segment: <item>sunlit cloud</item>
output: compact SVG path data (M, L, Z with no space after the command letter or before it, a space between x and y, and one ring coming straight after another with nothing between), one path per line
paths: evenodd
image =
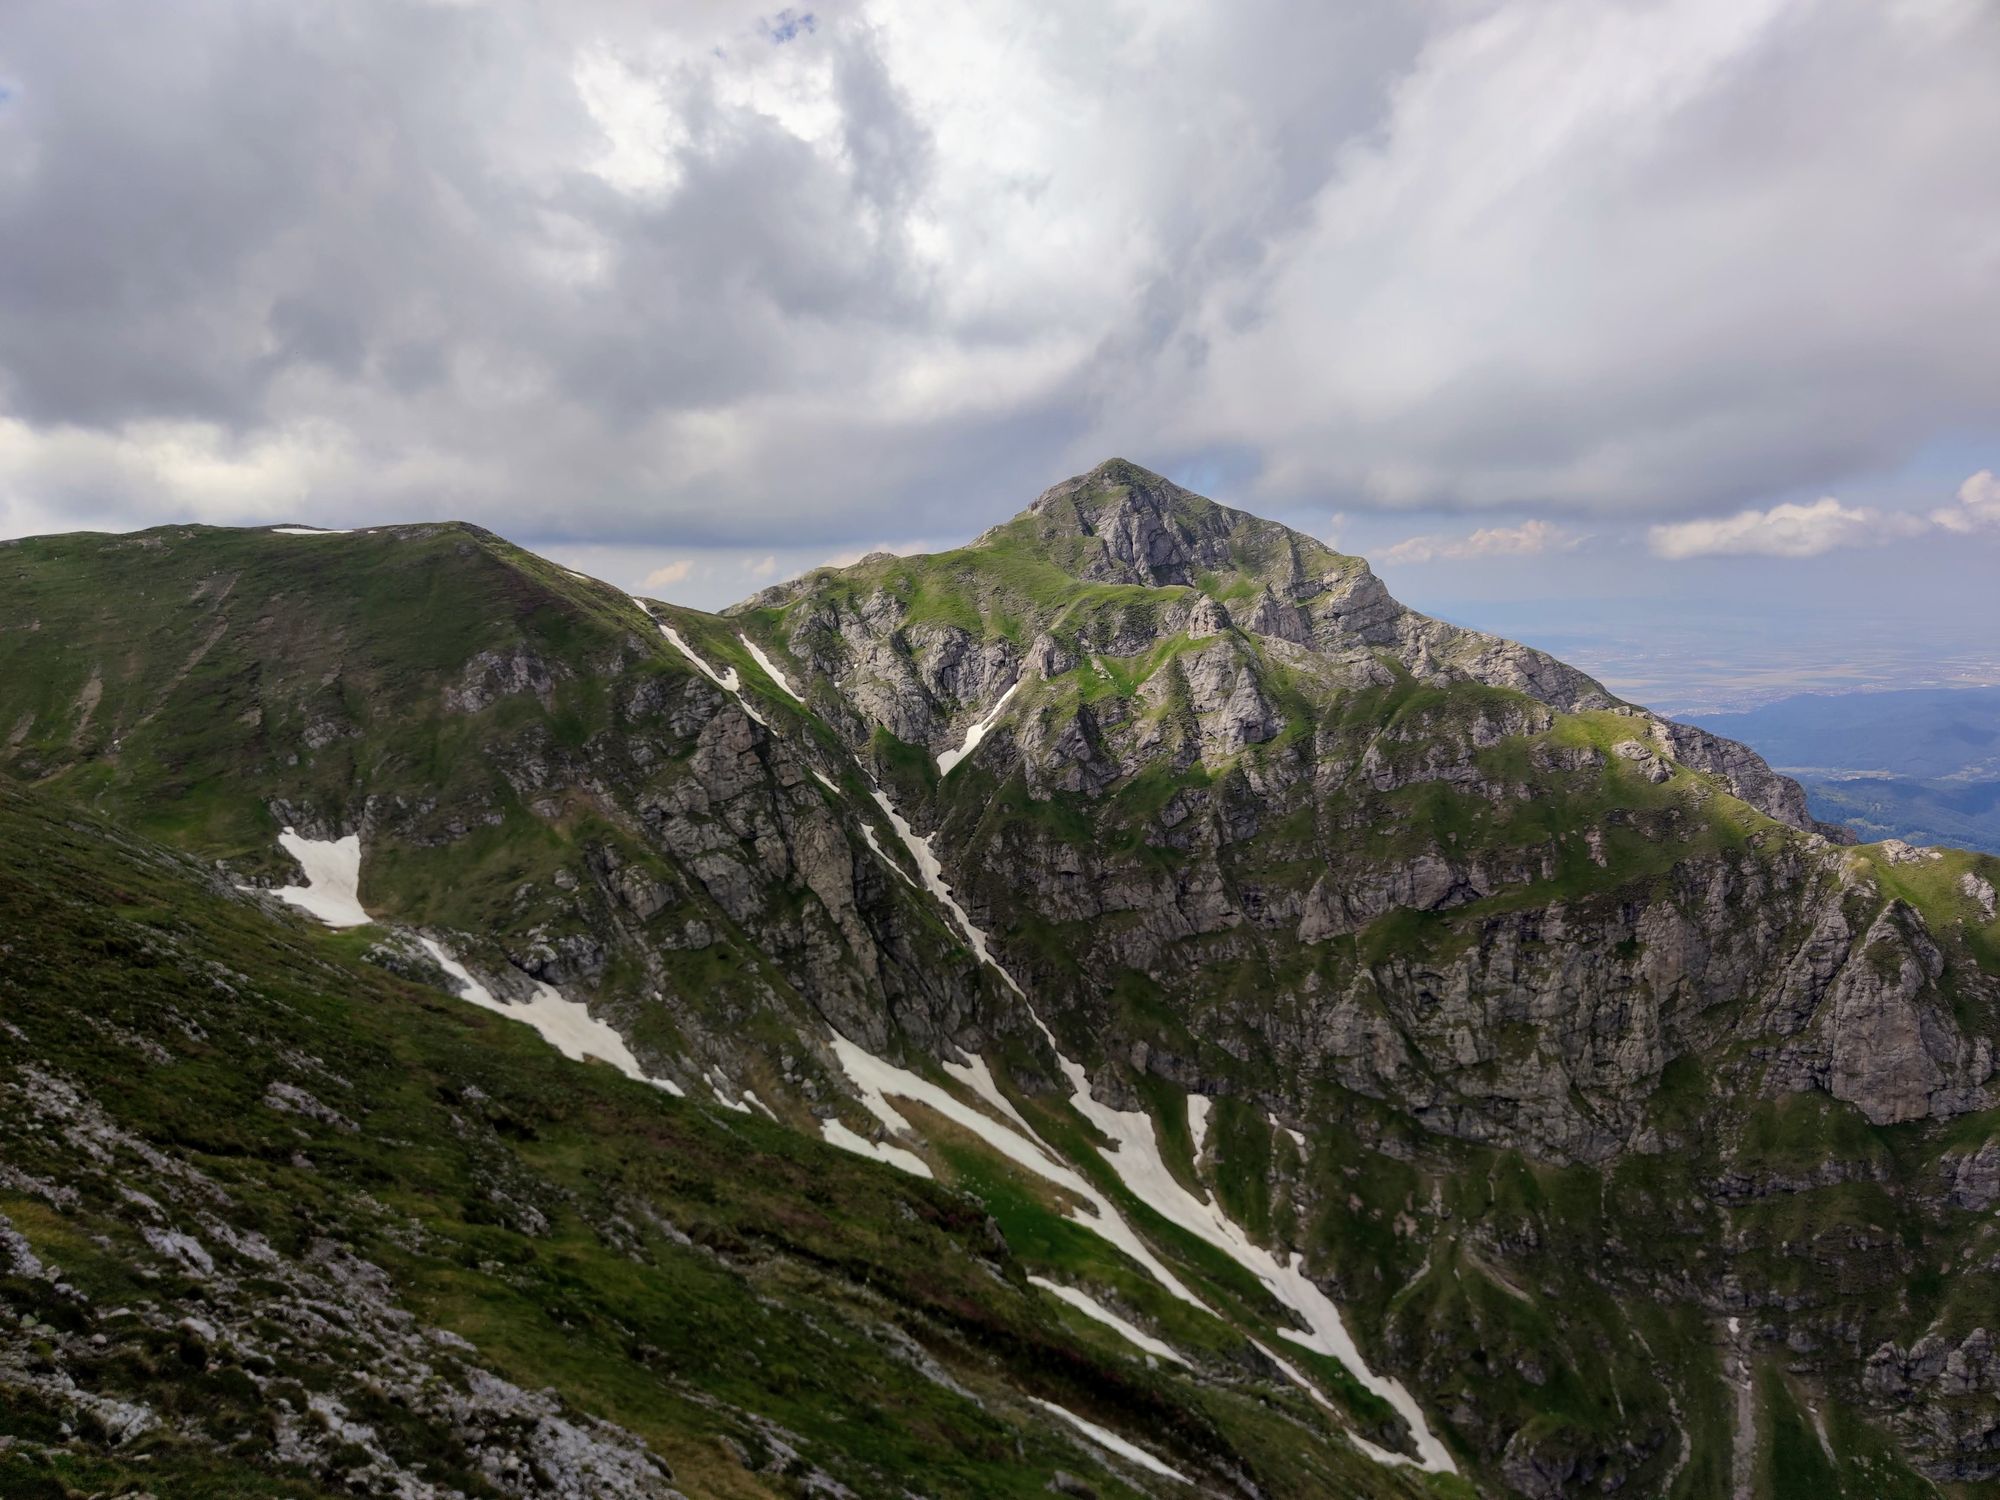
M2000 530L2000 480L1989 468L1970 476L1958 490L1955 504L1932 512L1931 518L1937 525L1955 533L1967 533L1987 529Z
M1784 503L1765 510L1745 510L1732 516L1653 526L1648 533L1649 548L1659 557L1675 561L1707 556L1751 555L1793 558L1815 557L1836 549L1876 545L1925 531L1923 519L1904 513L1849 506L1830 496L1808 504Z
M685 581L693 570L692 561L685 559L679 559L654 569L645 576L644 586L653 589L663 588Z
M1568 550L1580 544L1581 538L1552 523L1534 518L1514 527L1483 528L1461 536L1425 535L1408 538L1387 548L1381 558L1388 563L1420 564L1444 560L1459 561L1487 557L1532 556L1555 550Z

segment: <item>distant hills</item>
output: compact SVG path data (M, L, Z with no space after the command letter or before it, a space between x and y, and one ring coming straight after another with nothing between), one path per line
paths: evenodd
M1693 722L1753 746L1774 766L1802 783L1817 818L1849 824L1864 841L1895 837L1916 844L1943 844L2000 853L2000 687L1792 696L1745 713L1699 715Z

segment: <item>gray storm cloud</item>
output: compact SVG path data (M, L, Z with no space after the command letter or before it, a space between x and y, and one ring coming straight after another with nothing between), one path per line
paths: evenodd
M2000 413L2000 235L2000 11L1982 3L1519 3L1318 7L830 5L803 18L731 5L575 5L74 0L13 8L0 54L0 530L292 517L361 522L455 513L518 535L756 547L974 531L1054 477L1111 452L1230 474L1237 499L1361 508L1535 506L1659 519L1732 510L1792 486L1832 487Z

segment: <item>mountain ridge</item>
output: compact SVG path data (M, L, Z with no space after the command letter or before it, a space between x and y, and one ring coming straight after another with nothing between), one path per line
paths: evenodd
M1488 685L1516 688L1554 708L1574 712L1627 706L1587 675L1532 647L1424 616L1397 603L1362 559L1336 551L1293 529L1208 500L1124 459L1112 459L1043 492L1029 507L957 550L920 556L927 563L1019 548L1023 541L1075 581L1154 589L1184 587L1209 602L1191 607L1191 627L1207 635L1234 628L1265 639L1324 650L1348 647L1395 649L1418 676L1462 675ZM1655 719L1651 732L1672 742L1674 755L1725 777L1737 793L1779 820L1840 839L1843 830L1808 819L1803 793L1746 748L1693 727ZM823 568L760 592L722 612L737 617L789 607L828 577L877 579L914 560L882 554L845 569ZM1039 638L1031 648L1046 669L1050 647ZM1282 572L1270 565L1273 554L1283 560Z
M1894 1451L1943 1476L1983 1479L2000 1420L1983 1386L1949 1388L1923 1340L1944 1337L1974 1365L1986 1271L1920 1276L1941 1255L1983 1266L2000 922L1982 902L2000 862L1829 841L1786 781L1741 748L1622 704L1551 657L1403 610L1360 561L1117 461L1065 482L964 549L816 571L718 614L634 599L467 526L303 535L162 528L138 538L56 537L0 550L0 770L226 867L231 882L267 889L298 878L277 834L360 839L358 899L377 924L343 940L409 984L458 995L431 942L503 1003L545 984L619 1033L640 1068L685 1096L658 1106L728 1118L755 1100L781 1123L982 1202L1028 1269L1190 1361L1195 1387L1283 1401L1319 1456L1259 1482L1301 1493L1370 1444L1384 1461L1342 1471L1356 1493L1399 1494L1427 1435L1477 1492L1693 1494L1816 1401L1839 1414L1830 1463L1853 1483ZM1708 1285L1693 1246L1719 1246L1729 1280ZM1356 1373L1410 1390L1414 1424ZM1747 1382L1753 1430L1726 1415Z

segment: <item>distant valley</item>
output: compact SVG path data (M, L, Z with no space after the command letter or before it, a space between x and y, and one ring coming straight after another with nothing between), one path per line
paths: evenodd
M1793 695L1747 712L1695 716L1692 722L1752 746L1776 768L1804 785L1815 817L1849 825L1864 841L1897 838L1913 844L1944 844L2000 854L2000 687Z

